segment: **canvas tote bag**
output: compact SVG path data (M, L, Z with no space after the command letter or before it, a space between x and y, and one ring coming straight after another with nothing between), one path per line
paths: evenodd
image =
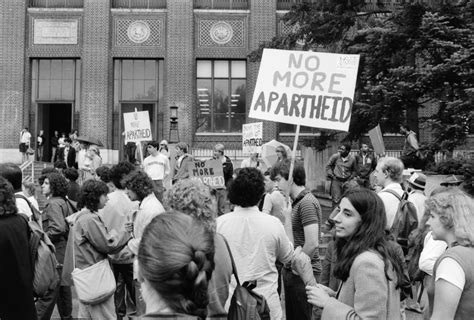
M102 260L84 269L76 268L75 264L74 241L74 235L73 238L73 270L71 274L74 285L79 299L83 304L94 305L105 301L114 294L116 288L116 284L113 272L107 259Z

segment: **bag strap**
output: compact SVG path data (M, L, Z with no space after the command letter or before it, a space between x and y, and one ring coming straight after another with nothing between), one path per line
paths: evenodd
M39 220L38 222L38 218L35 214L36 209L37 210L27 198L27 197L21 194L15 194L15 198L17 198L25 200L30 209L32 213L32 220L38 223L41 228L41 224Z
M393 190L389 189L385 189L387 190L383 190L382 192L387 192L393 195L400 201L402 200L402 198L398 193Z
M229 254L231 259L232 269L232 271L236 280L237 283L240 287L240 281L238 277L237 271L234 259L229 245L226 239L223 235L219 234L221 236L225 243Z

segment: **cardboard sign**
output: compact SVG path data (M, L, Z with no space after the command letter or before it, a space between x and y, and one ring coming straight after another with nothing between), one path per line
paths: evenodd
M152 134L150 124L149 115L148 111L143 111L139 112L132 112L123 114L124 118L124 124L125 132L124 130L125 139L125 143L129 142L150 141L152 140Z
M225 188L225 181L223 173L223 166L221 161L212 159L213 160L202 161L194 160L194 166L190 165L188 168L189 172L190 179L200 179L203 183L208 185L213 188Z
M313 127L337 130L348 131L350 122L352 107L360 55L335 54L329 53L268 49L264 49L256 85L250 109L249 117L253 118Z
M385 148L383 138L380 127L380 125L378 125L372 129L368 132L372 145L376 154L381 155L385 153Z
M242 148L244 155L249 155L252 153L257 153L261 154L262 150L263 129L263 125L262 121L257 123L243 124L242 129L242 140L243 146Z

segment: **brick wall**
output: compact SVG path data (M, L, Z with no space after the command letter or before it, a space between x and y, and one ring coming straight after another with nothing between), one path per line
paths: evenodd
M193 14L193 4L191 0L167 0L167 14L168 14L166 34L167 44L167 55L165 61L165 82L164 86L165 96L164 119L169 119L169 106L174 105L178 106L179 136L181 141L192 143L193 125L193 99L195 87L194 85L195 73L194 69ZM169 121L164 121L165 132L169 132Z
M261 43L272 39L276 34L277 24L276 5L276 1L272 0L250 0L250 8L253 10L250 16L249 31L249 53L258 48ZM257 79L260 63L252 62L248 62L247 85L247 113L251 105L254 90ZM263 140L266 141L276 138L277 132L277 123L268 121L263 121ZM262 120L247 119L249 122Z
M83 50L82 55L82 85L81 100L80 133L92 136L101 140L106 148L110 148L112 141L111 133L112 123L112 89L111 85L113 77L112 61L109 54L110 36L110 1L106 0L84 0Z
M25 110L24 105L24 99L25 69L24 65L25 45L25 21L26 1L10 0L2 0L0 3L0 10L2 17L0 20L0 105L0 148L18 148L20 130L29 124L29 114Z

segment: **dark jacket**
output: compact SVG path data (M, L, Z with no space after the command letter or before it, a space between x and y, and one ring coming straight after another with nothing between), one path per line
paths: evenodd
M56 257L59 263L63 264L69 230L69 227L65 219L65 218L73 213L73 210L63 197L51 197L48 202L43 212L43 229L47 234L51 241L55 245L56 251Z
M29 230L27 222L25 218L18 214L11 215L0 215L0 254L1 258L0 267L0 317L2 320L31 319L36 319L36 312L33 297L33 276L29 248Z
M178 180L182 179L189 178L189 172L188 168L190 164L192 164L194 160L192 156L188 154L185 154L178 168L178 161L176 161L176 165L174 169L174 174L172 180L173 184L174 183Z
M364 179L369 179L370 175L371 172L375 170L377 163L377 161L373 153L369 152L368 152L365 158L365 165L363 161L363 157L362 153L359 153L355 156L356 160L357 175L361 178Z
M224 155L223 157L225 158L225 162L223 162L223 170L224 178L226 186L228 186L228 184L232 178L233 174L233 164L230 158L229 157Z
M70 145L66 160L67 167L70 168L74 167L76 162L76 150L71 146ZM63 147L58 149L58 154L57 158L60 160L64 161L64 157L65 147Z
M59 138L60 137L53 135L51 139L51 146L54 147L58 147L58 143L59 144L58 142Z

